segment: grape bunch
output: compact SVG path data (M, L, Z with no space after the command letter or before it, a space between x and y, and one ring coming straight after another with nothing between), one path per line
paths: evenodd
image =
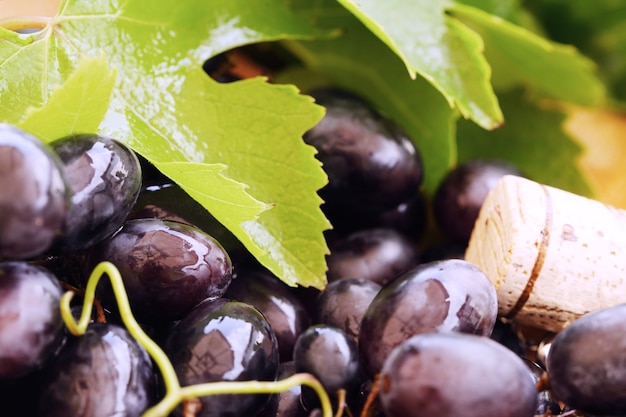
M302 139L315 148L329 181L319 194L325 199L321 208L334 226L325 236L328 244L328 285L322 290L290 287L258 263L239 241L183 190L123 143L97 134L77 134L46 143L14 126L0 125L0 404L1 415L39 416L212 417L224 416L279 417L349 415L388 417L532 417L538 415L626 415L626 359L622 334L626 313L624 305L585 316L548 340L498 317L496 291L485 273L462 257L481 203L498 178L506 174L522 175L515 167L497 160L467 161L452 170L431 199L422 191L422 159L415 143L396 123L362 99L349 92L325 88L310 93L328 112ZM541 343L550 347L538 355Z

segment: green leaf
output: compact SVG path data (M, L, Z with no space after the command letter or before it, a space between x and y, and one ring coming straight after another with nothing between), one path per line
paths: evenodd
M510 161L520 168L525 175L536 181L582 195L590 196L591 189L576 167L576 162L581 155L582 149L564 130L564 123L567 116L564 112L544 106L530 99L517 89L500 96L500 100L507 122L502 128L492 131L485 131L470 123L460 120L458 124L458 145L459 161L480 158L496 158Z
M30 132L45 142L49 142L64 136L77 133L94 132L102 121L109 107L112 92L115 84L116 76L115 71L110 69L106 57L102 56L98 58L81 57L75 70L63 85L53 91L45 106L40 108L30 108L22 121L17 125Z
M418 73L434 85L446 98L451 106L456 106L464 117L470 118L486 129L492 129L502 124L502 114L495 94L490 83L490 69L487 61L482 54L483 46L481 38L467 27L444 13L451 4L450 0L424 0L408 2L403 0L378 1L374 0L339 0L346 8L354 13L368 28L401 57L412 77Z
M188 194L205 207L210 207L211 214L217 218L236 218L234 229L230 231L237 236L241 236L245 241L246 234L241 226L244 222L257 221L259 216L262 212L272 207L253 198L246 192L246 186L225 176L224 172L228 167L223 164L209 164L182 162L163 162L158 164L161 172L171 178L177 178L182 187ZM211 190L207 190L206 183L211 183ZM223 200L223 196L228 196L227 200ZM254 245L253 241L247 243Z
M485 43L485 54L493 67L495 87L503 89L522 84L529 86L541 94L560 100L568 101L584 105L597 106L604 102L606 94L605 88L594 72L595 66L593 62L581 54L573 47L552 42L529 31L476 8L459 4L450 8L450 13L468 24L481 35Z
M541 27L534 15L524 8L521 4L521 0L455 0L457 3L466 4L480 9L492 15L506 20L514 24L525 28L533 32L538 33L542 31Z
M404 127L420 151L424 165L424 188L427 193L431 193L448 170L456 161L456 150L454 140L454 125L458 114L447 103L440 93L421 77L411 80L402 61L383 43L350 14L333 2L317 3L315 9L307 9L307 13L322 27L341 27L343 35L330 40L287 42L286 47L303 60L304 68L293 68L273 81L294 83L305 91L322 86L332 86L344 88L365 98L379 110Z
M573 45L597 64L599 75L609 88L610 97L620 100L622 106L626 100L626 3L612 0L596 0L592 2L584 0L526 0L525 4L534 14L543 27L547 37L559 42Z
M302 135L322 117L323 109L291 86L272 86L260 78L222 85L205 75L201 67L205 60L227 49L250 43L288 38L301 39L319 36L320 32L290 10L282 0L249 1L239 0L224 2L197 0L183 2L128 0L122 3L70 0L63 3L59 12L41 32L23 37L3 29L0 47L0 117L8 123L18 123L30 107L40 108L49 123L60 110L54 103L65 103L83 99L84 90L69 87L56 89L70 81L80 57L105 55L118 74L107 113L96 131L122 140L166 173L184 189L198 199L215 217L238 237L259 261L287 283L322 288L325 283L327 247L322 233L329 226L319 207L321 201L315 192L328 181L311 148L302 141ZM95 114L81 114L81 127L96 123Z

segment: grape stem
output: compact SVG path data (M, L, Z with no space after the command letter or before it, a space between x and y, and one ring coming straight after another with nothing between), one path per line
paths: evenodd
M267 394L283 392L299 385L306 385L313 389L319 397L321 405L323 417L333 417L331 403L327 393L319 381L313 375L306 373L298 373L284 379L276 381L223 381L198 384L181 387L179 380L169 359L163 351L142 329L135 319L132 313L121 275L118 269L111 263L106 261L98 264L91 273L83 297L83 306L78 323L71 314L70 303L74 295L74 291L66 291L61 298L60 307L62 318L69 331L76 336L84 334L89 323L95 298L96 287L102 276L106 274L109 278L123 323L129 332L146 350L161 372L166 392L165 396L155 405L144 412L142 417L167 417L179 403L188 399L211 395L224 394Z

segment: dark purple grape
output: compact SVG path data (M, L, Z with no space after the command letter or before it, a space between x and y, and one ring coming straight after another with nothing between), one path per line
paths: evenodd
M329 282L345 278L361 278L370 280L383 285L419 264L419 250L415 242L393 229L377 228L355 232L330 244L330 253L327 257L327 263L328 267L327 276Z
M130 417L139 417L155 400L157 389L157 381L151 360L144 348L122 327L116 325L103 323L95 323L89 325L85 333L68 341L59 354L45 371L46 382L39 399L39 417L72 417L76 416L103 417L119 416Z
M302 404L300 398L302 389L300 385L297 385L288 390L277 394L273 394L264 408L256 417L308 417L309 413L305 409ZM277 380L281 380L289 377L295 375L295 366L293 360L279 363Z
M329 180L328 185L319 191L328 206L343 207L349 211L379 211L392 208L414 197L422 181L422 162L418 151L401 127L369 106L363 101L348 94L319 94L312 92L318 103L326 108L326 113L322 120L304 135L304 140L318 150L317 157L322 163Z
M308 328L299 336L294 347L293 360L296 372L310 373L317 378L332 399L336 399L339 391L353 392L360 382L360 371L358 353L356 346L352 339L346 334L341 329L323 324L318 324ZM304 387L302 391L302 397L305 408L309 410L318 406L318 399L316 394L309 388Z
M173 329L165 344L165 350L183 386L207 382L224 381L245 381L249 380L274 381L277 375L279 359L277 340L271 327L263 315L256 309L248 304L223 298L207 300L196 307ZM222 394L199 398L203 406L196 417L241 416L254 415L267 401L268 395L252 394ZM175 414L180 415L180 409Z
M0 379L11 379L24 376L42 367L61 345L64 335L63 326L59 306L63 291L56 277L45 268L20 261L7 261L0 263Z
M292 290L275 276L266 271L245 269L238 271L223 297L247 303L259 310L267 319L277 337L281 362L292 360L293 347L298 336L311 325L311 319L307 310Z
M521 358L488 337L451 332L416 335L404 341L393 350L385 361L380 376L380 400L386 417L533 417L536 406L537 393L533 379Z
M489 336L493 330L497 315L497 295L491 282L481 270L473 264L464 260L450 259L422 264L392 281L382 288L370 304L362 320L358 344L364 369L373 378L380 370L384 361L393 348L413 335L432 332L452 331Z
M433 213L436 221L445 236L454 241L467 244L480 209L488 193L503 175L513 175L522 176L521 172L513 165L505 161L480 159L464 162L451 170L438 186L433 201Z
M180 223L155 219L139 219L126 222L120 231L112 237L89 249L86 266L88 274L100 261L110 261L119 269L127 291L131 307L138 320L148 323L154 323L180 319L202 300L222 296L231 282L232 274L232 266L228 255L217 241L196 227ZM112 308L116 305L108 280L102 280L98 289L98 294L102 299L104 305Z
M589 414L600 415L622 415L626 413L626 344L624 333L626 327L626 303L589 313L575 320L556 335L551 344L547 358L547 371L551 388L556 398L573 408Z
M71 190L71 204L64 232L55 246L55 251L72 252L92 246L110 236L119 229L136 201L140 192L142 179L141 166L135 153L125 145L113 139L95 134L77 134L53 141L50 145L60 158L64 166L64 171Z
M129 215L127 219L156 218L163 220L177 221L195 226L214 237L227 252L235 263L246 260L251 256L241 242L208 211L204 207L191 197L178 185L167 178L157 177L144 182L137 202Z
M0 259L28 259L44 254L62 232L69 207L69 190L64 177L61 163L56 155L37 138L15 127L0 123Z
M319 295L317 299L315 311L316 311L315 322L339 328L343 331L357 344L362 319L369 305L382 287L378 284L370 280L359 278L346 278L340 280L328 283L326 287Z

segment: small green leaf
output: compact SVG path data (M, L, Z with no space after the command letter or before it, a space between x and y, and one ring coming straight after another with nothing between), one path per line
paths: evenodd
M102 56L98 58L83 57L80 59L76 69L62 86L53 91L44 107L29 109L25 117L18 125L36 136L46 143L67 135L78 133L92 132L96 131L108 110L116 78L115 71L109 68L106 58Z
M231 233L238 237L240 241L248 239L241 225L245 222L256 221L262 212L271 208L271 206L255 199L246 192L246 186L223 175L228 166L221 164L212 164L181 162L161 162L157 164L161 172L170 178L176 178L177 183L182 184L182 188L192 197L210 212L215 217L219 219L228 219ZM206 185L211 183L211 189L209 194ZM257 246L253 241L249 241L253 248ZM226 201L223 196L229 196Z
M516 85L524 84L544 95L560 100L573 102L578 104L596 106L602 104L606 97L605 88L594 72L595 66L593 62L581 54L573 47L552 42L529 31L471 6L457 4L449 9L451 14L468 24L481 35L485 43L485 53L494 70L494 85L498 88L509 88Z
M486 129L493 129L502 123L502 114L490 83L490 67L482 53L483 45L479 36L455 19L451 18L443 12L452 3L448 0L424 0L409 2L402 0L379 1L375 0L339 0L346 8L354 13L368 28L401 57L412 77L419 73L441 92L452 106L456 106L464 117L470 118Z
M461 119L458 124L458 143L459 161L480 158L497 158L507 160L518 166L526 176L538 182L587 196L591 195L591 189L577 168L576 163L582 152L581 147L564 130L566 114L556 109L552 109L530 100L517 89L500 96L501 105L507 121L503 127L493 131L486 131Z

